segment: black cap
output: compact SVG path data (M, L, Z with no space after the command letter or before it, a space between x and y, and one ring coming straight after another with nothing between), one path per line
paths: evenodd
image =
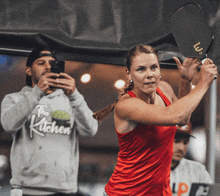
M196 137L192 135L192 125L190 121L187 125L181 126L177 126L176 136L174 137L191 137L195 138Z
M52 57L56 60L55 54L51 49L47 48L36 48L38 49L34 49L29 55L26 63L26 66L31 67L34 61L39 58L45 56L50 56ZM48 51L51 53L42 53L42 51Z

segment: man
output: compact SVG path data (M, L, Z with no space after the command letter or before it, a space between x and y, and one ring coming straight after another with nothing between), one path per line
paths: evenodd
M212 183L211 178L204 165L198 162L190 160L185 159L184 157L187 151L188 146L190 138L191 137L195 137L191 135L191 130L192 126L190 122L188 125L180 127L181 126L177 126L177 130L174 141L173 150L173 154L171 166L171 181L170 183L172 191L173 196L188 196L190 192L192 183Z
M12 186L12 191L17 191L20 193L22 188L23 195L77 195L77 181L79 158L78 135L85 136L93 136L97 133L98 124L96 120L92 117L93 113L88 107L83 97L78 91L76 87L74 78L66 73L51 73L51 64L56 58L53 52L48 49L35 49L30 54L27 60L26 69L26 81L27 85L19 92L6 95L2 101L1 110L1 123L6 132L13 134L13 142L10 156L12 175L10 182Z

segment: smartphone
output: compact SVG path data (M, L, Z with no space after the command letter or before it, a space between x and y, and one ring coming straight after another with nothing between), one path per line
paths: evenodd
M58 74L62 72L63 73L64 73L65 67L65 62L63 61L54 60L56 61L52 61L50 62L51 68L51 72L54 73L58 73Z

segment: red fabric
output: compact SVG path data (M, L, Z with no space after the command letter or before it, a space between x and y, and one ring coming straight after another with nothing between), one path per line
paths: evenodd
M131 131L127 133L123 134L116 132L118 136L120 149L118 156L117 164L113 173L110 179L105 188L106 193L110 196L173 196L170 187L170 166L172 158L173 150L173 143L176 130L176 126L161 126L138 124L136 128ZM162 92L157 87L157 92L162 98L167 106L170 105L170 102ZM135 97L134 93L131 91L127 93L132 97Z

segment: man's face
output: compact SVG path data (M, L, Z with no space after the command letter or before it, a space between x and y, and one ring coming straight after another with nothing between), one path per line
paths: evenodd
M173 161L177 161L179 162L185 155L187 151L189 142L189 137L185 137L187 138L176 138L174 139L173 150L173 155L172 159Z
M51 67L50 62L56 59L52 58L54 57L48 56L43 56L39 58L34 61L31 67L27 67L26 69L26 73L30 76L31 76L32 80L32 86L36 85L38 82L41 76L45 74L46 73L51 71ZM47 53L51 54L50 53L49 51L44 51L41 53Z

